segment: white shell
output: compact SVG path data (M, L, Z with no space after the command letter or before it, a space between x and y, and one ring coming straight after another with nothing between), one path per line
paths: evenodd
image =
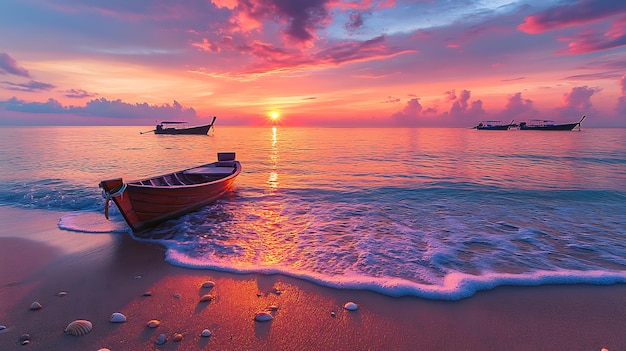
M63 297L69 294L67 293L69 292L63 291L59 291L61 292L57 293L58 298L59 297Z
M127 322L127 319L125 315L121 313L116 312L111 315L110 322L115 323L122 323Z
M33 302L30 306L30 310L38 310L42 308L42 305L38 302L34 301L36 302Z
M214 296L209 294L205 294L207 295L203 295L200 299L200 302L209 302L213 300L214 300Z
M1 331L5 329L7 329L7 327L3 325L0 325L0 331Z
M258 312L255 317L255 321L261 322L270 321L274 318L273 317L270 313L266 312Z
M162 323L158 320L154 319L148 322L147 326L151 328L155 328L159 326Z
M160 334L157 339L156 342L156 344L160 345L164 344L167 340L166 336L164 334Z
M64 330L65 333L68 334L78 336L84 335L90 332L91 331L93 326L91 322L87 320L86 320L81 319L70 322Z
M201 333L201 336L204 337L210 337L212 333L208 329L204 329Z
M345 309L347 310L354 311L358 309L358 305L356 303L352 302L347 302L344 306Z
M211 281L207 281L202 284L202 288L213 288L215 286L215 282Z

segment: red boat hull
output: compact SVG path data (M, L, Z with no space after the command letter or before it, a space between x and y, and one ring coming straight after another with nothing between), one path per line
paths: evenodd
M220 162L206 165L187 170L137 181L130 182L126 184L119 178L102 181L100 185L107 197L107 207L109 198L115 203L127 223L134 232L139 232L170 219L178 217L212 203L233 187L236 176L241 172L241 166L238 161L231 160L231 167L223 167L217 166ZM187 184L173 185L153 185L156 179L173 176L181 177L186 171L189 178L193 177L196 184L189 180ZM215 172L223 172L220 175L190 172L202 168Z

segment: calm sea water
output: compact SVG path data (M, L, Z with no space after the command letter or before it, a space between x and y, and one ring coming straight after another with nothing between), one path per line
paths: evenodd
M626 281L626 129L584 129L579 132L483 131L464 129L361 129L218 127L213 136L162 136L138 133L149 128L131 127L21 127L0 129L0 205L32 209L52 209L71 213L59 219L59 228L95 235L104 232L132 235L116 210L111 221L103 219L104 202L98 187L99 180L120 176L130 180L215 161L218 151L235 151L244 168L234 191L212 205L155 228L135 239L156 242L167 247L166 260L174 265L238 272L282 273L338 288L365 288L393 296L412 295L436 299L459 299L499 285L532 285L556 283L608 284Z

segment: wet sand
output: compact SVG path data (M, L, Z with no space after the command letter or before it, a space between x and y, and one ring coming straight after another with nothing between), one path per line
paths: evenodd
M164 249L157 245L134 241L126 234L91 234L70 232L58 229L57 221L65 213L0 207L0 324L7 328L0 331L0 350L166 350L602 350L626 350L626 284L604 286L578 285L528 287L502 287L459 301L435 301L412 297L394 298L367 291L333 289L281 275L236 274L176 267L164 262ZM85 336L64 335L63 330L74 319L87 319L93 323L93 330ZM274 319L267 322L253 321L257 312L268 310L272 306ZM108 320L115 311L127 316L127 323L112 323ZM357 302L358 311L346 311L342 306L349 301ZM147 322L153 319L161 320L160 326L148 329ZM29 345L21 346L20 335L30 334ZM169 339L161 346L154 342L162 333ZM28 309L34 300L42 304L40 311ZM204 294L214 295L211 302L199 302ZM201 284L210 280L216 283L213 288L203 288ZM211 337L200 337L203 328L211 331ZM182 341L173 341L175 333L183 334Z

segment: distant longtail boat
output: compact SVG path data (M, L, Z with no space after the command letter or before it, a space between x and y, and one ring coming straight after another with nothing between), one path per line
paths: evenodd
M554 131L560 130L563 131L567 131L572 130L578 126L580 130L581 124L586 116L583 116L579 122L560 124L556 124L551 120L531 120L530 123L520 122L519 127L520 130L531 130Z
M209 130L214 127L214 123L216 119L214 115L212 122L206 125L190 127L186 127L187 122L181 121L163 121L156 125L155 129L147 132L142 132L139 134L154 132L154 134L179 135L204 135L208 134ZM182 125L184 127L178 127Z

